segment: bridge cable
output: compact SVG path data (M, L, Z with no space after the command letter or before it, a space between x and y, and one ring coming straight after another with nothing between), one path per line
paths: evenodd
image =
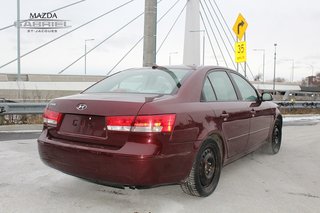
M139 42L136 42L132 48L117 62L107 74L108 77L110 73L124 60L131 52L144 38L144 36L137 41Z
M207 27L205 23L202 15L200 11L200 17L202 21L203 25L205 29L205 31L207 36L212 50L217 64L219 67L219 62L215 51L213 45L209 34L208 31Z
M218 20L221 27L222 28L225 35L231 48L232 48L233 52L235 51L234 47L231 42L230 39L230 38L227 33L224 26L223 25L216 11L216 10L213 5L212 6L211 0L209 0L209 3L217 19ZM247 62L247 66L253 79L254 79L254 77L248 63ZM233 39L235 42L235 40L232 34L230 28L229 30L227 23L226 26L227 24L227 28ZM226 23L224 18L221 13L221 12L218 7L219 12L222 17L222 18L224 21L224 23ZM242 64L240 64L241 67L244 72L244 68Z
M224 34L226 37L230 46L234 52L234 46L231 42L229 37L222 23L221 22L221 21L217 13L215 8L213 6L210 0L209 1L209 3L211 7L213 12L214 12L215 16L217 19L224 33Z
M206 1L205 0L203 1L208 12L212 20L219 35L223 44L230 59L234 67L235 69L236 67L236 66L228 48L220 31L218 26L217 25L217 24L208 6ZM200 4L203 10L204 12L205 10L205 9L201 1L200 0Z
M166 35L164 39L160 45L156 53L157 55L158 53L162 47L164 43L167 39L173 29L177 22L180 18L182 14L186 8L186 7L188 3L188 0L185 5L175 20L173 24L170 29Z
M107 74L107 76L124 60L132 51L144 38L144 36L142 36L133 46L121 59L117 62ZM164 13L165 14L161 16L157 22L158 23L160 23L163 18L175 7L177 3L181 1L182 0L178 0ZM161 1L158 1L159 4L162 0L159 0Z
M158 23L173 9L177 4L178 3L182 0L178 0L165 12L157 22ZM160 0L158 3L161 2Z
M19 58L22 58L42 48L67 35L89 24L101 18L106 15L111 13L127 5L136 0L130 0L123 4L114 8L103 14L79 26L74 29L63 34L50 41L45 43L34 49L20 56L22 57ZM16 61L17 59L17 58L15 59L10 61L0 66L0 69Z
M206 11L203 10L205 16L204 16L206 19L208 23L212 33L217 44L218 48L220 52L224 62L227 67L228 65L224 55L218 40L213 30L212 26L210 22L207 14Z
M230 35L234 42L236 42L236 40L231 31L231 29L227 23L218 5L215 0L213 0L214 3L220 15L221 16L224 23L226 27L227 28ZM254 77L250 67L248 63L245 64L247 65L249 72L250 70L250 73L254 80ZM244 70L243 66L241 63L240 65L241 67L244 72Z
M70 4L56 9L49 12L47 13L52 13L66 8L80 3L85 1L87 0L81 0ZM0 28L0 31L10 28L15 26L15 24L13 24L2 28ZM32 20L33 19L26 19L28 20L24 20L20 21L20 23L24 23L24 22Z
M141 13L133 19L121 27L113 33L107 37L107 38L103 40L95 46L89 50L88 50L86 54L81 55L81 56L66 67L59 72L58 74L61 74L70 67L76 63L87 55L95 49L101 45L112 37L118 33L133 22L135 21L145 13L143 12Z

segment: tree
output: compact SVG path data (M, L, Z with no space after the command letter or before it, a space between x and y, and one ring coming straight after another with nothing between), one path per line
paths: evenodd
M285 78L277 77L276 79L275 77L275 82L285 82L286 81Z
M261 81L262 78L262 74L257 74L259 75L254 76L254 81Z

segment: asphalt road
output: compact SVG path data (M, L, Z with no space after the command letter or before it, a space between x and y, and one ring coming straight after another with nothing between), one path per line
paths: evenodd
M1 133L0 131L0 144L1 142L1 141L5 141L20 140L35 139L39 137L40 135L40 133L12 133L6 132L8 133Z
M0 141L0 212L30 212L34 213L41 212L109 212L144 213L199 212L203 213L210 212L260 212L292 212L320 212L320 124L298 126L285 126L283 130L283 145L279 154L272 156L264 154L258 151L247 156L223 168L219 184L215 192L207 198L192 197L183 193L179 186L168 186L144 190L116 189L87 182L77 178L63 174L45 166L38 157L36 139L16 139L37 137L36 133L22 134L18 136L4 136L4 133L0 133L0 139L5 137L8 139Z

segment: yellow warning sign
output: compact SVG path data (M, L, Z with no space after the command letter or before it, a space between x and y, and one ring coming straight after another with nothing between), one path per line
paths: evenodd
M236 63L239 63L246 62L247 58L246 53L246 43L245 41L243 42L236 42L235 45L235 59Z
M236 35L240 41L241 41L248 26L248 24L244 17L243 17L241 13L238 16L238 17L233 27L233 30Z

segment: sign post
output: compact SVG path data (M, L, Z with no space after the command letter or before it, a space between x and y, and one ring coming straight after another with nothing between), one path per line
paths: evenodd
M245 77L247 77L246 72L246 63L247 59L246 52L246 37L245 33L248 26L248 24L244 17L243 17L241 13L240 13L233 27L233 30L236 35L235 52L235 60L237 64L237 71L239 71L239 63L245 63L245 66L244 71Z

